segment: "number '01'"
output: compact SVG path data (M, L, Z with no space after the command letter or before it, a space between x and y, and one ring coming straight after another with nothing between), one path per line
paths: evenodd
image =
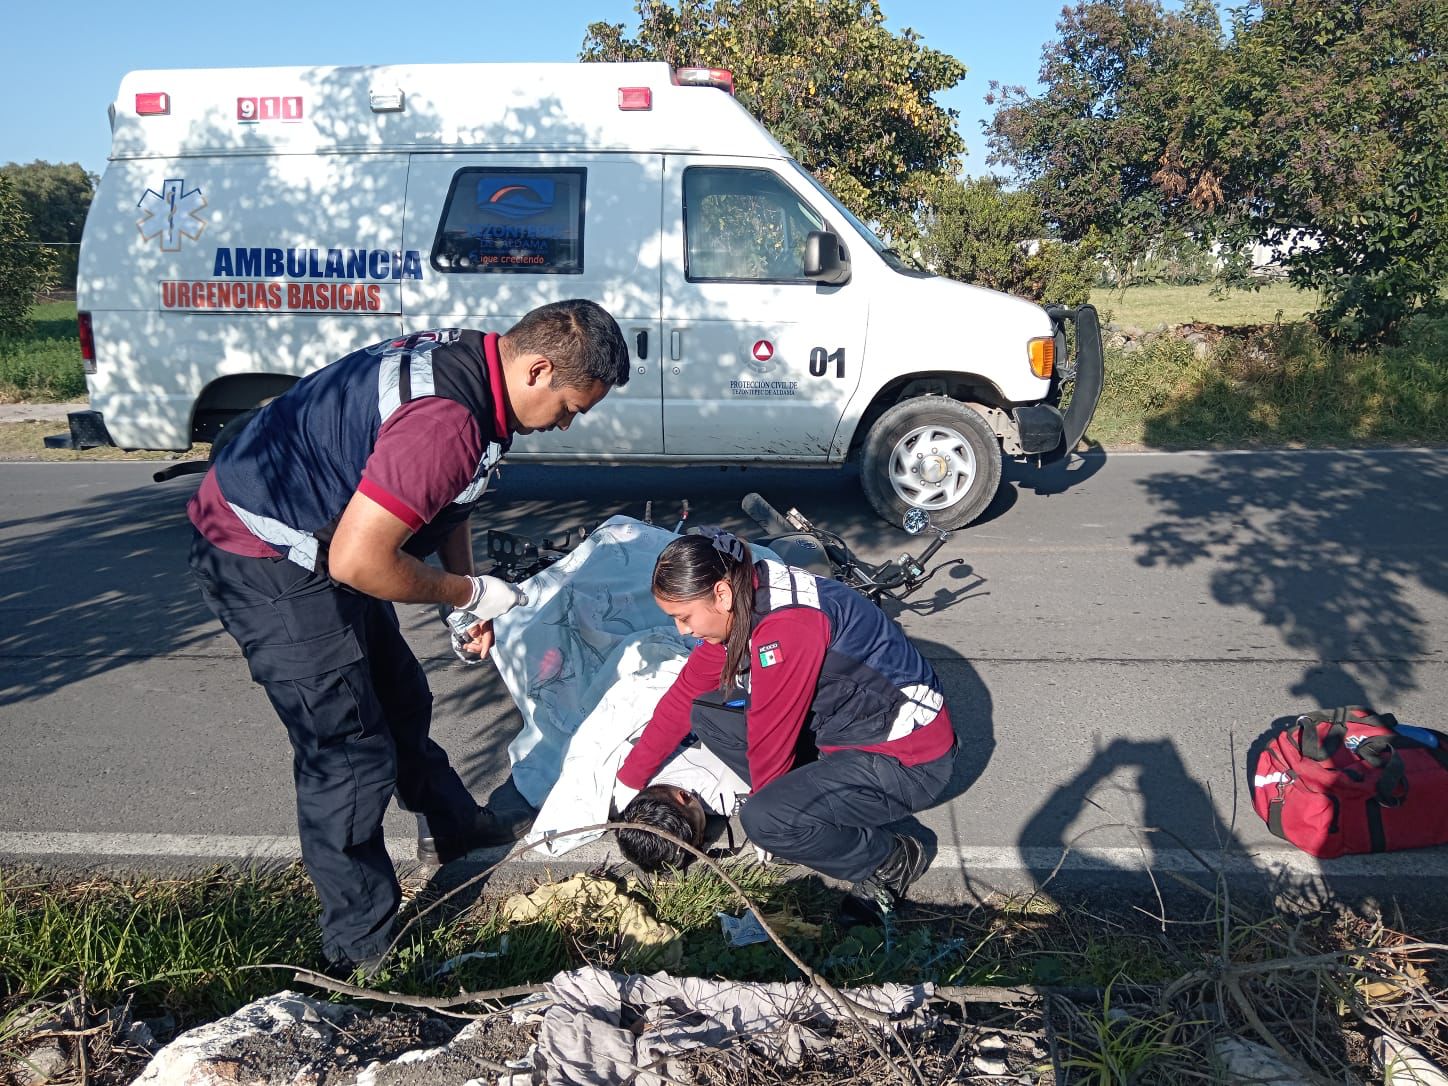
M823 347L817 347L811 350L809 365L809 371L812 376L819 377L825 376L828 371L828 363L832 360L835 364L835 378L843 378L845 374L845 349L841 347L830 353Z

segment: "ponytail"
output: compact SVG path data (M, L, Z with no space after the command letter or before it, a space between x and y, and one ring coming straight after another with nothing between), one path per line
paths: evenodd
M655 566L651 586L654 594L662 599L681 602L693 601L712 594L713 586L721 580L729 584L733 598L729 633L726 644L726 660L720 681L721 692L727 692L742 675L748 654L753 621L754 576L752 551L747 543L730 533L713 528L700 528L693 534L682 536L670 542L660 554Z

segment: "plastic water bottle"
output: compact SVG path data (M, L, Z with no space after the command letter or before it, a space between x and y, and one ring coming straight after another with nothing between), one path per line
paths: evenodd
M1398 734L1421 743L1425 746L1436 749L1439 745L1439 738L1433 731L1412 725L1399 723L1395 729Z

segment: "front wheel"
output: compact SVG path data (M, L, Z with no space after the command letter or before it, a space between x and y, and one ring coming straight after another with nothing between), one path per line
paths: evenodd
M1001 446L983 417L967 405L944 396L923 396L904 401L887 410L871 427L864 444L861 474L862 487L870 503L882 518L898 527L911 507L927 510L936 525L947 530L962 527L981 515L996 493L1001 477Z

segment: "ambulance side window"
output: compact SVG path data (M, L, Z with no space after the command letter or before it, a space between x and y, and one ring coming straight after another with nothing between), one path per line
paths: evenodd
M514 273L581 274L584 269L584 198L587 169L489 168L463 168L453 176L431 253L432 268L445 273Z
M770 170L726 167L690 167L683 173L686 244L686 276L691 281L809 282L802 273L805 242L809 231L825 229L824 221Z

